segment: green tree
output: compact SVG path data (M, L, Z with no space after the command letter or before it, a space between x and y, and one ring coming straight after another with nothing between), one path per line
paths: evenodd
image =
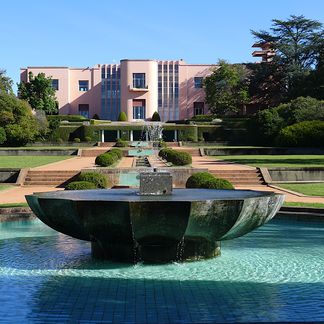
M13 92L12 88L13 82L10 78L6 76L6 71L1 69L0 70L0 93L3 92L9 94L13 94Z
M55 95L55 91L52 86L52 81L50 77L46 77L44 73L40 73L34 77L31 71L29 74L29 82L22 82L18 84L18 88L19 98L26 100L30 104L33 109L39 110L43 110L48 115L58 114L58 106Z
M25 101L17 99L15 96L4 93L0 93L0 129L3 128L5 132L5 137L6 139L5 144L15 146L24 145L34 140L38 134L38 124L32 113L32 110L28 103Z
M227 63L223 60L219 61L219 67L209 76L204 79L204 85L206 96L206 102L210 108L210 110L213 114L222 115L237 113L241 110L244 110L245 106L249 99L248 90L248 76L246 68L242 65L232 65Z
M319 21L307 19L303 15L299 16L291 15L289 19L285 20L273 19L270 31L251 31L259 43L270 42L272 47L276 52L276 60L271 64L284 69L284 78L280 81L284 84L286 91L285 96L291 99L300 95L300 86L305 84L305 79L314 68L318 62L321 50L323 47L323 34L324 36L323 26Z

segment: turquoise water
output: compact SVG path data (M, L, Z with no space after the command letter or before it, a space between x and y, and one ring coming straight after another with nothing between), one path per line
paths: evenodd
M122 186L139 187L140 182L139 179L139 172L126 172L124 173L120 173L119 176L118 185Z
M128 150L128 156L136 156L134 157L139 156L137 157L142 156L148 156L153 155L154 152L153 149L132 149Z
M90 256L90 247L89 243L76 240L55 232L38 221L25 221L0 223L0 323L153 323L269 322L298 321L318 322L324 320L324 223L283 221L276 220L244 237L222 243L222 257L211 260L183 264L155 265L131 265L92 260Z

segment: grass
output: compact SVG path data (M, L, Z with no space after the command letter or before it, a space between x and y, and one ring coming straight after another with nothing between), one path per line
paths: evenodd
M324 204L322 203L311 203L295 202L285 202L283 206L288 207L302 207L319 208L324 208Z
M32 151L45 150L62 150L73 149L86 148L89 146L79 146L75 145L77 146L42 146L36 147L38 146L30 147L0 147L0 151L2 150L6 151L7 150L28 150ZM92 147L90 144L89 147Z
M48 164L51 163L68 159L74 156L1 156L0 161L0 168L15 168L19 169L24 168L35 167Z
M2 184L0 184L0 191L5 190L13 186Z
M231 162L253 166L270 168L273 167L324 167L324 155L238 155L236 156L232 155L227 156L223 156L211 157L215 159L219 159Z
M306 184L280 184L279 186L283 188L310 196L324 196L324 183L308 183Z
M26 203L7 203L3 204L0 204L0 208L7 208L22 207L28 207L28 204Z

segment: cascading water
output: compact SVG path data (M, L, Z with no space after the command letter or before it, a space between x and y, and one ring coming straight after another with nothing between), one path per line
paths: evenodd
M144 128L145 131L148 135L148 140L152 143L152 147L154 148L158 148L159 144L159 143L162 139L163 126L161 122L146 122Z

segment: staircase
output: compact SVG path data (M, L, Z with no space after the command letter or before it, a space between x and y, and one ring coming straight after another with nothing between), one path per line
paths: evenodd
M236 186L243 185L241 186L250 185L254 186L257 185L261 185L265 184L264 180L261 173L259 169L255 168L257 169L245 170L209 170L210 173L219 178L221 178L225 179L229 181L235 186Z
M107 152L107 149L82 149L81 153L81 157L97 157L99 155Z
M79 174L80 171L76 170L69 171L51 170L39 170L41 171L33 170L29 170L26 176L24 183L24 185L29 186L34 185L43 186L41 185L48 186L53 186L55 187L60 186L69 182L72 181L75 176Z

